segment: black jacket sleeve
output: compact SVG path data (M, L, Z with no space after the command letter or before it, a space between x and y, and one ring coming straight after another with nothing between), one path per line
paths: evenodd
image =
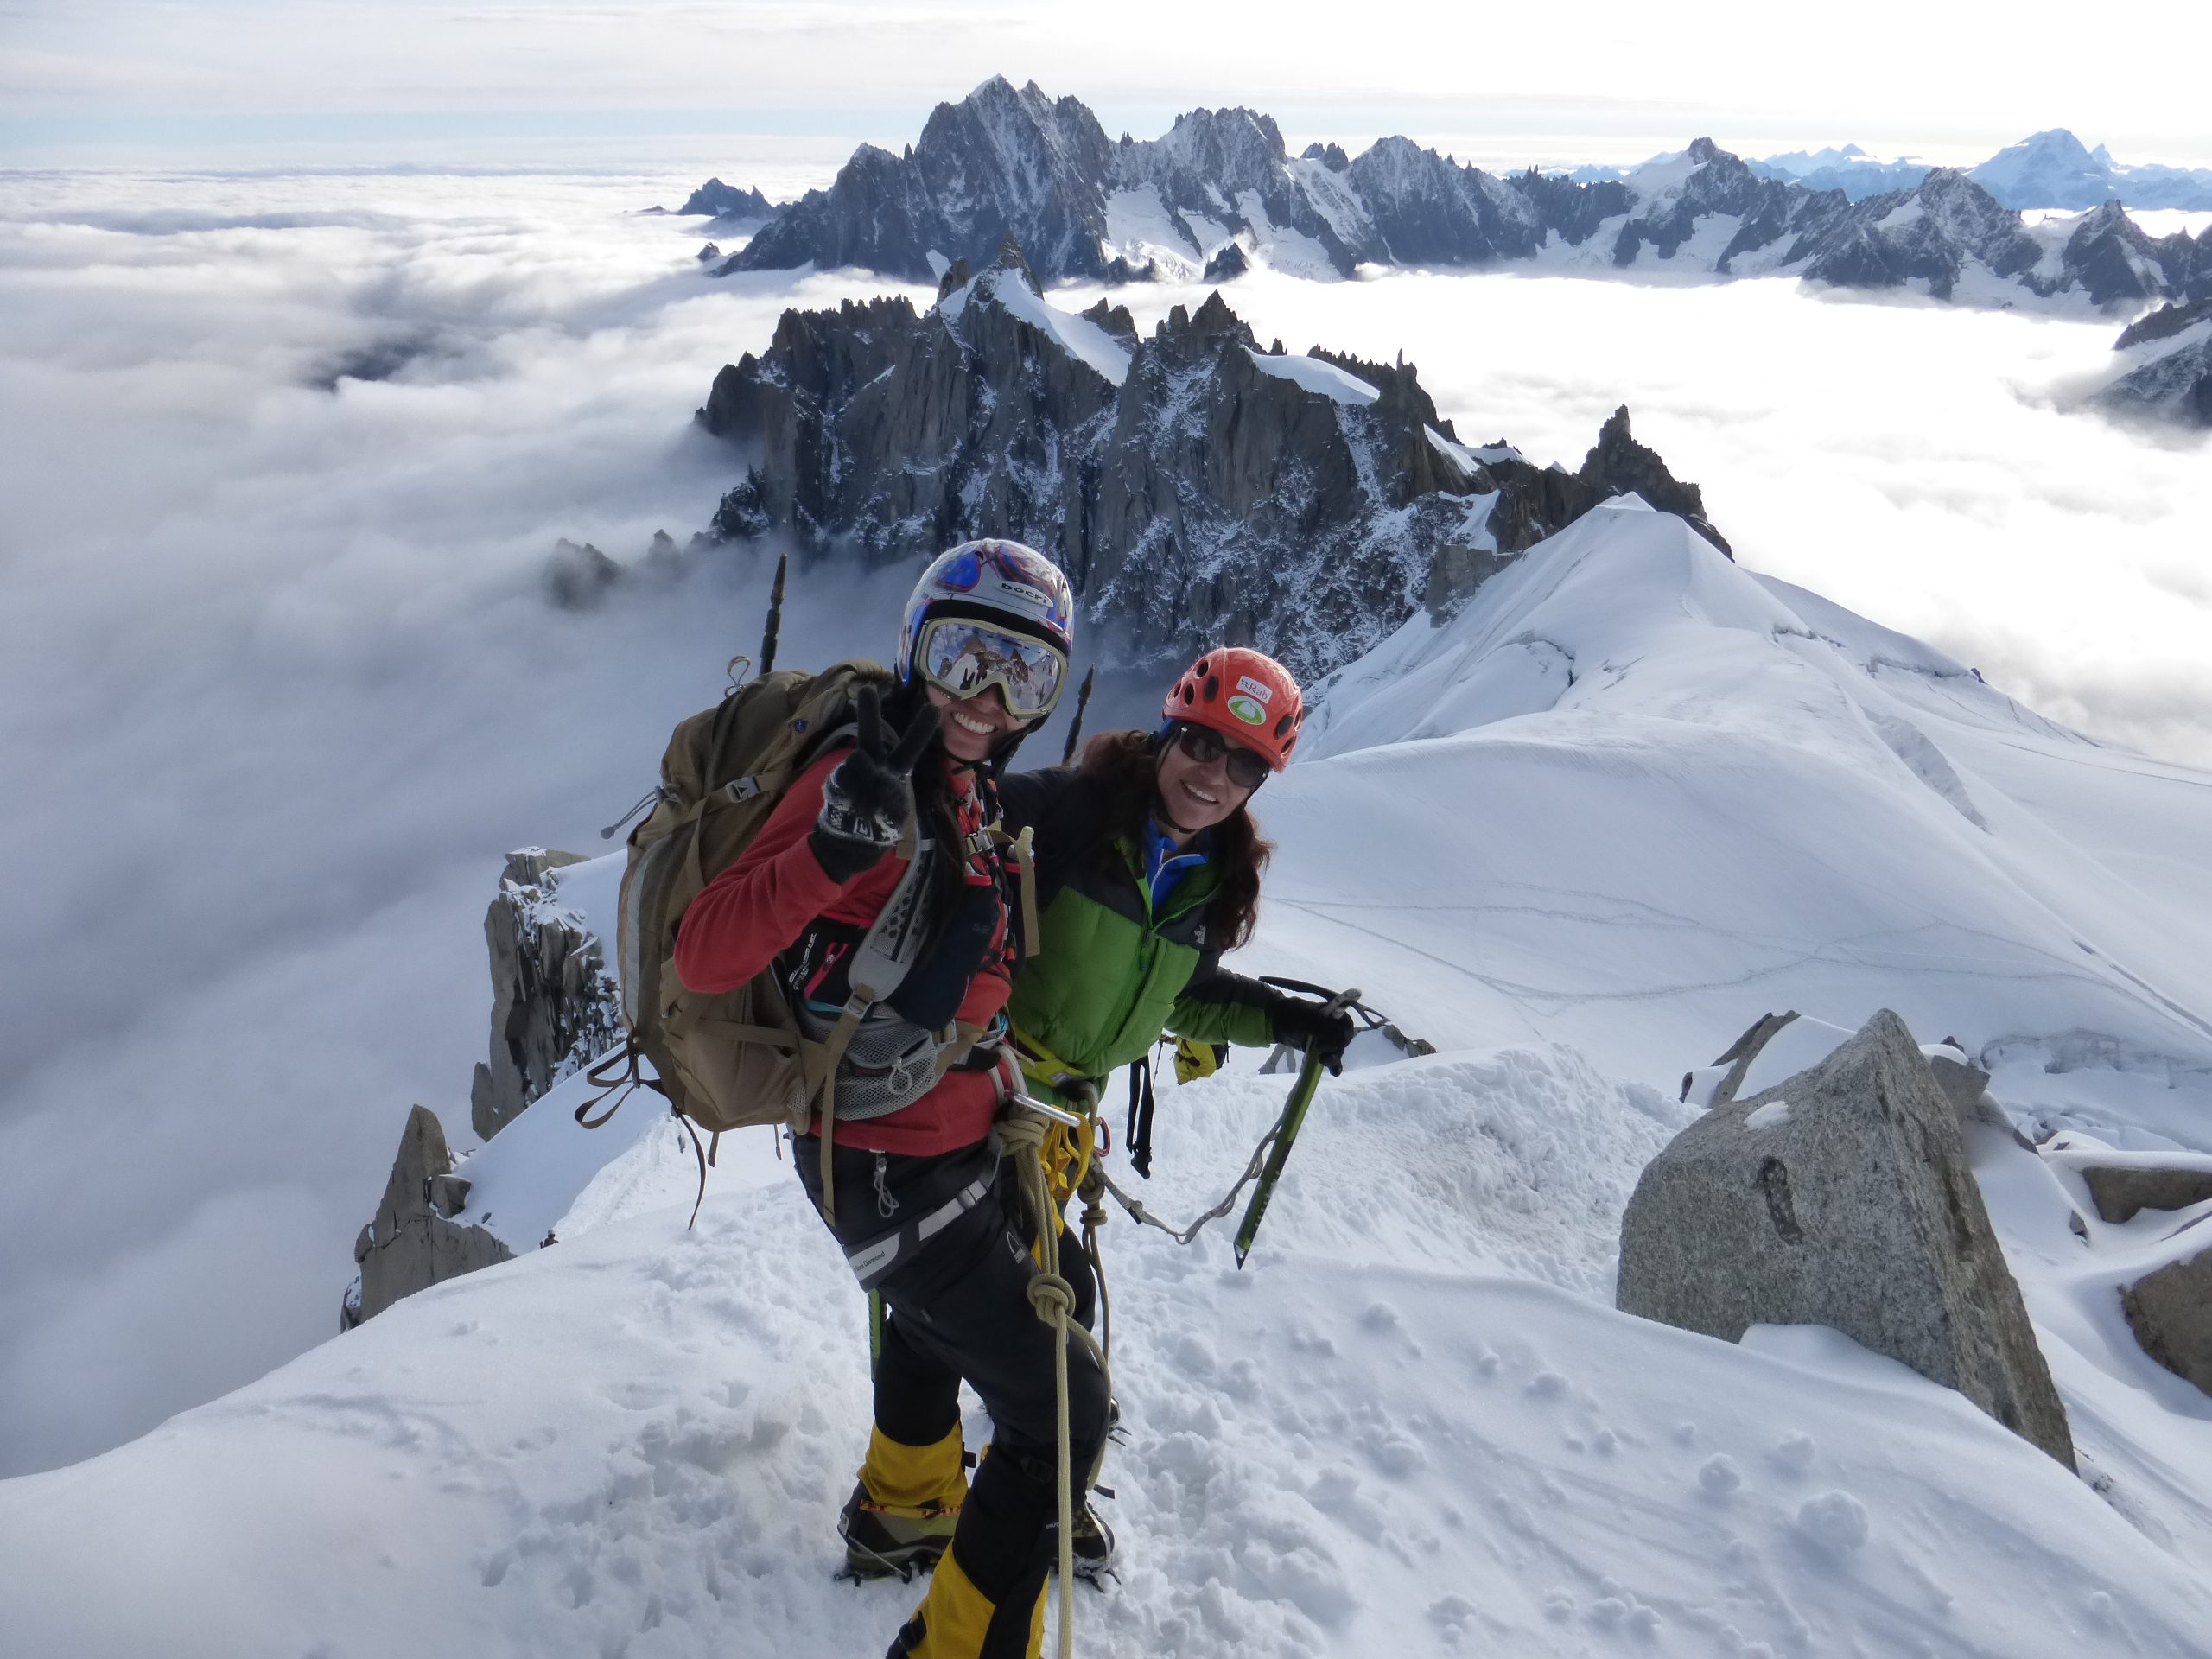
M1002 821L1008 832L1017 834L1024 826L1038 830L1037 842L1042 844L1046 820L1061 815L1055 810L1062 806L1077 775L1077 767L1067 766L1004 774L997 779L996 787Z
M1065 882L1074 857L1096 839L1098 814L1103 810L1100 790L1071 765L1007 774L996 782L1002 826L1011 836L1030 828L1037 864L1037 902L1040 912Z

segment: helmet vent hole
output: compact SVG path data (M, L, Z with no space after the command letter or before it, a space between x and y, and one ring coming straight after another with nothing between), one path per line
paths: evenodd
M1220 683L1218 678L1210 674L1205 681L1205 700L1211 702L1217 697L1220 687Z

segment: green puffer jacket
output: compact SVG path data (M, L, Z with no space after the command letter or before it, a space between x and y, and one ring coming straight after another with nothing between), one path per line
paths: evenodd
M1222 969L1207 934L1206 907L1216 885L1210 864L1186 869L1154 913L1140 851L1116 840L1086 858L1074 852L1091 839L1108 809L1102 789L1071 766L1005 776L998 784L1004 821L1009 831L1034 829L1041 950L1020 963L1007 1011L1017 1033L1080 1075L1096 1078L1144 1055L1164 1031L1204 1041L1263 1046L1277 1041L1274 1009L1292 999L1258 982Z

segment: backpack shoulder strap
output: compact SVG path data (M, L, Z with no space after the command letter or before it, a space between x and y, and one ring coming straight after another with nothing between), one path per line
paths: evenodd
M1020 957L1026 960L1041 954L1042 944L1037 900L1036 864L1033 847L1033 826L1025 825L1018 835L1008 835L1001 820L995 818L987 829L992 842L1013 865L1017 874L1021 937Z

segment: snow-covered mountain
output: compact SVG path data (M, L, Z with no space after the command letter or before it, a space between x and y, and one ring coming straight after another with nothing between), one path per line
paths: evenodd
M2017 214L1978 181L1986 168L2008 187L2046 171L2048 144L2016 165L2009 150L1971 175L1928 168L1864 199L1748 164L1707 138L1612 179L1529 173L1502 178L1394 136L1355 156L1317 143L1293 159L1273 119L1245 108L1189 111L1160 140L1111 142L1081 101L994 77L958 103L938 105L917 143L899 156L864 145L830 185L781 210L717 272L855 265L913 280L936 280L957 258L979 269L1011 233L1045 281L1228 275L1256 264L1317 279L1348 276L1363 265L1473 265L1524 259L1561 268L1730 276L1783 273L1861 289L1916 286L1939 297L1992 305L2060 298L2104 306L2193 297L2212 285L2212 244L2181 232L2154 245L2120 213L2100 220L2087 244L2066 224L2023 230ZM2130 236L2154 251L2133 264L2138 280L2116 287L2084 274L2112 236Z
M2153 418L2190 429L2212 429L2212 295L2185 306L2168 305L2130 325L2114 343L2124 365L2111 383L2097 394L2094 402L2116 415Z
M2198 1659L2212 1609L2212 1402L2133 1345L2116 1289L2196 1243L2206 1205L2104 1222L2077 1167L2096 1144L2212 1150L2212 777L2099 746L2049 723L1942 654L1731 563L1680 520L1622 499L1535 545L1441 625L1419 615L1327 684L1313 743L1260 804L1279 851L1249 965L1353 984L1442 1052L1421 1060L1369 1051L1321 1091L1247 1272L1210 1235L1191 1249L1109 1225L1116 1382L1129 1437L1109 1464L1121 1582L1077 1604L1086 1654L1853 1654ZM0 1624L24 1653L120 1656L775 1652L797 1659L875 1651L912 1601L910 1586L835 1585L834 1522L866 1429L861 1300L765 1134L726 1140L696 1230L686 1232L690 1154L664 1120L639 1110L592 1137L573 1125L574 1077L555 1086L467 1164L469 1212L542 1249L419 1294L258 1382L92 1462L0 1484ZM1764 1010L1789 1007L1848 1027L1882 1006L1978 1056L2013 1124L2053 1140L2039 1153L1990 1128L1970 1141L1978 1176L2071 1420L2081 1479L1950 1393L1820 1330L1759 1328L1734 1345L1630 1319L1611 1306L1618 1220L1637 1170L1690 1116L1675 1084ZM1149 1204L1179 1219L1216 1196L1279 1105L1283 1080L1241 1065L1164 1099Z
M1966 170L2003 207L2022 210L2087 210L2116 200L2136 209L2212 209L2212 168L2186 168L2155 164L2122 165L2101 144L2091 149L2064 128L2038 132ZM1935 168L1910 156L1883 162L1853 143L1841 146L1746 158L1748 166L1760 177L1794 181L1814 191L1840 190L1853 202L1888 192L1915 189ZM1566 175L1584 183L1623 177L1629 169L1586 166Z
M726 541L788 534L811 552L858 552L874 563L910 559L968 536L1012 535L1050 551L1071 575L1089 625L1109 634L1123 664L1185 658L1219 636L1250 639L1307 674L1341 666L1422 607L1447 612L1512 556L1615 493L1629 490L1696 518L1719 546L1696 486L1677 482L1618 412L1576 473L1535 465L1504 442L1470 448L1421 388L1417 367L1263 346L1217 291L1192 313L1179 307L1145 340L1126 310L1101 301L1080 316L1049 304L1010 237L995 264L970 278L963 264L948 273L935 307L919 315L903 297L784 315L767 352L723 367L698 418L747 463L743 479L720 503L713 531Z
M2008 207L2085 210L2116 200L2139 208L2212 209L2212 169L2189 169L2155 165L2121 166L2101 143L2093 150L2065 129L2052 129L2031 135L1971 169L1968 175Z

